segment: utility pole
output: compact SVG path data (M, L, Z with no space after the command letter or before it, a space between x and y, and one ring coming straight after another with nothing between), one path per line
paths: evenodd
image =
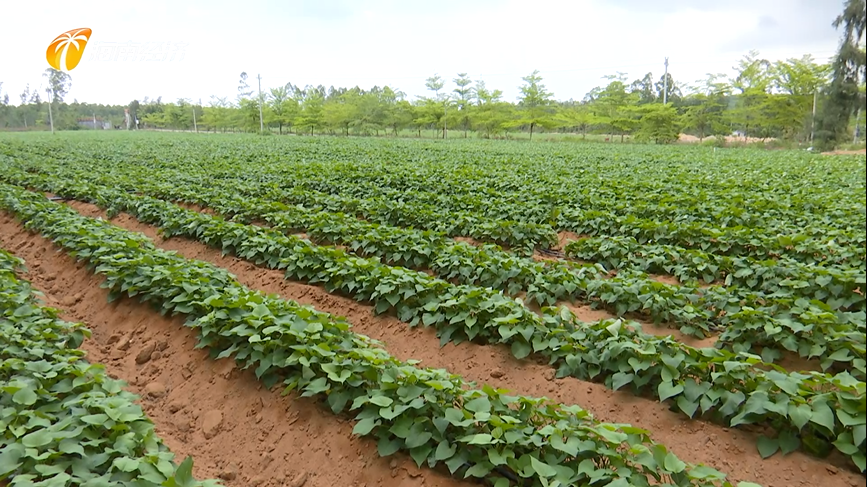
M258 83L259 99L259 104L258 102L259 107L260 129L260 133L264 133L263 116L262 106L264 102L261 89L261 75L257 74Z
M48 105L50 124L52 134L54 134L53 114L52 111L53 94L53 90L49 86L46 90L48 96Z
M859 125L861 113L861 107L859 103L859 105L856 114L855 126L854 131L853 140L853 144L856 144L858 139L859 131Z
M667 83L668 75L667 77L669 61L668 57L665 57L665 61L664 63L665 69L663 79L664 83L663 94L663 105L667 105Z
M448 96L447 94L444 103L444 115L443 122L444 124L443 139L447 139L447 112L448 100Z
M817 107L817 98L818 88L814 92L812 109L811 122L810 143L812 144L814 136L815 128L815 122Z
M96 119L95 113L93 113L93 129L95 130L97 128Z
M196 115L196 105L193 104L192 109L192 116L194 124L194 129L195 133L198 133Z

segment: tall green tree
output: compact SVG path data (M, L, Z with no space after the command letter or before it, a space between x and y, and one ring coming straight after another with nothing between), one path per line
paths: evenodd
M597 118L587 104L579 103L570 103L560 109L555 116L554 119L558 126L564 128L571 130L576 130L580 131L582 135L582 139L586 139L586 135L587 131L592 125L598 121Z
M682 120L683 127L691 131L702 141L706 137L710 135L724 135L727 131L728 127L724 122L724 116L725 104L723 96L720 93L697 93L689 97L684 100L684 112Z
M814 107L818 100L818 92L827 85L831 69L830 64L817 64L810 54L798 58L791 58L775 62L773 66L774 86L780 93L769 100L769 110L775 119L775 123L790 137L796 137L801 135L804 140L808 139L814 125L813 114Z
M832 80L827 93L828 97L817 120L816 145L822 149L830 149L840 142L848 138L848 127L853 113L860 113L864 102L859 89L867 77L867 62L863 45L867 18L865 11L865 0L845 0L843 12L832 22L835 28L843 30L839 50L833 62Z
M435 99L438 100L440 99L440 95L439 91L443 89L444 85L444 81L440 75L436 74L435 75L427 78L425 84L426 88L430 91L433 91L435 94Z
M731 132L725 117L733 87L730 84L726 75L721 73L708 73L706 77L696 82L695 93L685 98L682 103L683 114L682 121L683 127L701 140L710 135L724 135Z
M427 127L431 128L434 132L435 137L439 127L443 126L442 121L444 117L445 113L443 109L443 105L435 99L431 98L422 98L416 105L414 113L414 123L418 128Z
M348 90L341 94L328 97L323 106L323 120L326 127L347 136L349 135L350 127L357 117L358 103L359 94L357 90Z
M807 54L799 58L791 58L775 62L772 69L774 86L784 93L796 96L811 96L828 83L831 68L830 64L817 64L811 54Z
M620 135L621 141L636 128L639 116L636 110L640 95L628 91L625 81L625 77L620 73L616 75L609 75L604 78L611 80L607 86L595 88L587 95L591 102L591 106L594 110L600 122L610 127L612 133Z
M237 103L238 110L236 114L236 124L241 130L249 132L259 131L259 101L258 97L252 97L250 98L241 98Z
M58 123L62 117L61 105L64 97L68 92L71 86L71 77L67 73L51 68L47 68L43 74L47 81L46 93L47 95L49 122L53 134L55 126L59 126ZM57 109L52 108L57 104Z
M730 95L732 93L733 87L728 78L724 73L707 73L705 78L697 81L699 92L702 92L709 96L713 95L726 96Z
M264 98L250 88L246 72L240 75L236 96L213 101L201 110L187 102L163 103L160 98L143 100L132 113L151 127L187 128L189 115L196 109L199 124L210 130L258 130L260 106L267 126L281 130L300 126L302 131L368 135L397 134L403 128L430 129L446 138L448 126L463 130L466 138L471 128L488 138L510 130L527 130L532 138L541 126L583 133L606 130L622 139L629 135L663 141L655 136L647 138L649 123L659 123L660 114L646 107L659 102L664 84L667 96L681 115L681 127L700 138L742 129L745 136L778 137L806 140L812 118L812 94L828 84L829 66L818 64L809 56L770 63L751 51L738 63L732 76L710 75L689 90L670 76L657 82L650 73L630 83L625 72L608 77L608 84L591 89L583 103L555 102L537 71L524 78L519 99L512 103L503 101L500 90L490 90L480 81L474 84L465 72L447 81L436 74L427 80L430 97L412 103L403 94L388 87L375 86L369 89L338 87L297 87L289 84L269 90ZM49 113L39 94L51 100L55 127L74 128L78 118L101 117L122 120L122 105L103 112L101 107L85 103L64 103L68 91L61 80L56 89L32 91L28 86L20 96L21 105L8 105L5 91L0 95L3 105L0 126L29 127L49 124ZM859 126L858 104L863 100L864 74L848 81L855 93L854 113ZM857 20L846 22L843 15L837 25L854 39L864 34ZM854 64L863 58L864 48L856 42ZM852 107L842 120L851 124ZM857 17L857 9L846 10Z
M358 90L359 95L357 99L357 112L352 123L352 125L356 132L365 135L378 135L379 131L383 130L388 122L388 117L386 103L384 99L384 92L382 88L375 86L368 91Z
M426 79L425 85L428 90L435 92L435 100L441 103L442 111L442 115L435 115L431 113L426 114L423 118L429 119L434 118L438 121L436 124L442 126L442 137L444 140L447 136L446 114L448 109L449 95L440 96L440 91L444 86L444 81L437 73L435 75ZM425 104L427 110L430 108Z
M325 97L324 88L308 87L301 91L302 97L300 105L300 113L296 123L300 127L308 128L312 136L316 130L321 130L324 126L324 101Z
M190 100L185 98L179 98L175 104L168 105L165 113L166 117L167 125L171 128L182 130L189 130L193 129L193 106Z
M276 123L278 126L278 133L282 135L282 130L284 126L292 126L299 109L297 101L293 97L294 88L289 82L287 84L276 88L271 88L268 96L267 103L272 116L269 119L269 123Z
M484 81L478 80L475 85L473 91L476 104L470 113L470 122L473 129L481 133L483 137L490 138L499 135L507 128L514 118L513 113L514 109L513 105L502 100L502 91L497 89L491 90L487 88Z
M50 101L53 103L61 103L71 88L72 79L70 75L62 71L56 70L52 68L47 68L43 75L46 78L48 87L47 89L50 94Z
M240 72L236 100L238 111L233 113L234 125L245 131L258 131L259 125L259 110L261 101L258 96L253 97L253 91L249 84L248 74L245 72Z
M761 58L758 51L750 50L738 63L733 69L735 73L730 82L732 87L739 91L736 101L736 106L726 114L730 123L738 127L746 140L751 134L757 136L767 136L768 121L763 117L763 111L768 101L769 91L772 86L773 80L772 65L768 60Z
M641 106L638 110L641 115L636 134L636 140L647 140L652 141L658 144L668 144L676 141L679 137L680 131L679 116L676 109L671 105L663 105L659 103L655 103Z
M655 90L655 86L653 80L653 75L649 71L643 78L634 80L629 88L630 92L638 94L640 104L651 103L655 102L657 99L657 90Z
M193 108L189 100L181 98L174 103L167 103L162 105L159 110L150 111L142 117L142 121L148 125L153 127L180 130L191 130L193 127L192 110Z
M465 139L468 135L470 120L469 113L472 106L473 89L471 85L473 81L469 78L467 73L458 73L457 78L453 79L456 87L453 91L456 101L456 118L460 126L464 131Z
M769 61L760 57L759 52L755 50L752 50L739 61L737 66L732 67L736 74L731 80L731 85L742 93L748 90L759 91L767 91L770 87L773 81L772 65Z
M391 122L392 132L394 136L398 135L401 129L412 127L415 116L414 112L415 108L405 97L399 97L392 109L391 116Z
M384 86L379 95L379 102L381 106L379 113L379 123L383 130L391 129L392 134L397 136L400 130L408 126L411 121L405 112L406 106L402 104L406 96L403 91L395 90L388 86Z
M228 97L221 97L211 96L208 106L203 108L202 125L211 130L216 131L224 131L231 126L232 118L230 112L232 109Z
M42 122L41 115L41 97L37 89L31 91L29 83L28 83L22 93L19 95L20 103L16 110L16 116L7 116L7 121L13 120L20 121L18 125L27 128L32 127Z
M736 105L731 109L726 112L727 120L734 126L739 128L746 141L750 136L763 137L768 136L769 121L765 116L765 109L769 101L771 95L760 87L747 87L742 93L738 95Z
M763 135L783 138L788 140L809 139L809 120L810 108L809 97L798 97L787 94L774 94L766 96L761 109L761 116L763 120L761 126L764 131Z
M523 78L524 84L519 87L521 94L519 99L520 117L517 123L524 125L529 125L530 135L531 141L535 126L550 127L555 125L553 118L552 93L547 91L538 70L534 70L533 72Z

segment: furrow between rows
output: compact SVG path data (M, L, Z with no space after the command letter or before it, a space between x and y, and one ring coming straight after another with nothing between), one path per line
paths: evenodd
M240 282L252 288L314 306L320 311L347 317L355 330L385 343L389 353L403 360L416 359L428 367L445 368L470 380L508 389L516 393L547 396L563 404L579 404L603 421L628 423L651 430L655 440L663 443L687 461L703 463L732 472L733 480L751 480L766 485L792 485L804 465L830 486L846 486L850 475L827 475L826 462L797 452L781 457L763 460L754 448L758 433L724 428L710 423L688 420L664 405L649 399L639 398L627 392L613 392L601 385L570 378L555 379L552 369L548 366L514 358L507 349L466 343L439 348L439 340L431 328L411 328L394 317L375 314L372 307L353 300L328 293L320 287L284 280L283 272L261 268L233 256L226 256L204 244L181 237L163 239L156 227L141 223L132 216L122 213L111 219L112 223L128 230L144 233L163 249L174 251L187 258L207 261L231 271ZM107 218L105 212L95 205L71 201L70 206L86 216Z

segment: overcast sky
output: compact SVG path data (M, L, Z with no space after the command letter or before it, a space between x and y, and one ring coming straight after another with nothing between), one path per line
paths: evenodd
M81 63L72 72L73 88L66 100L124 104L147 96L173 100L183 97L206 103L211 95L236 97L240 71L250 73L253 88L260 73L263 89L290 82L297 85L358 86L388 85L406 93L411 99L425 94L424 79L437 72L450 82L459 71L486 82L489 88L502 89L508 101L516 99L521 78L537 68L557 99L581 99L589 90L604 83L602 75L627 72L630 81L652 71L657 78L662 74L664 57L670 57L670 72L676 81L694 82L709 72L731 74L731 67L750 49L758 49L763 57L773 60L812 54L822 62L834 55L839 37L831 24L842 9L842 0L448 0L422 2L410 0L153 0L133 2L48 0L39 3L5 2L0 9L6 34L0 62L0 83L14 104L27 83L35 88L44 83L40 74L48 67L44 52L49 44L60 32L87 26L94 31ZM118 44L152 42L142 52L113 60ZM172 61L162 50L175 49Z

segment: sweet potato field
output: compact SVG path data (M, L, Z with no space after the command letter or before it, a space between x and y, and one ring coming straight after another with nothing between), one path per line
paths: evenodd
M829 156L802 152L626 145L235 136L136 133L27 135L0 136L0 482L15 486L459 486L863 486L867 443L865 395L865 190L864 156Z

